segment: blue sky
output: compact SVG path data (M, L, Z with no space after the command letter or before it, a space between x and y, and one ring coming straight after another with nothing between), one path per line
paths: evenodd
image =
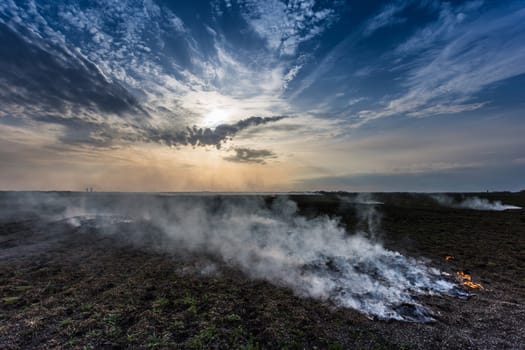
M525 188L525 119L525 1L375 1L369 2L301 0L285 1L218 0L214 1L7 1L0 2L0 165L0 189L80 189L90 185L102 190L174 191L179 190L285 190L434 191L517 190Z

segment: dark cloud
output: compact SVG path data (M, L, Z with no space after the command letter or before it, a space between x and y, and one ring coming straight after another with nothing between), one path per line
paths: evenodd
M63 131L59 139L63 144L85 144L97 147L105 147L123 142L133 142L158 143L170 146L213 146L219 149L223 143L233 138L239 132L260 125L278 121L287 117L283 116L267 117L252 117L241 120L233 124L221 124L214 129L191 127L179 131L156 128L129 123L119 124L74 117L65 117L57 115L48 114L41 116L37 116L32 119L39 122L63 126Z
M115 82L108 80L94 64L75 51L69 49L62 43L37 36L24 28L15 28L7 25L0 20L0 81L3 87L0 96L1 110L6 114L15 114L21 111L34 113L43 112L74 113L80 109L106 113L141 112L138 102L125 88Z
M222 143L228 140L241 131L252 127L281 120L288 117L285 116L263 117L252 116L246 119L241 120L233 124L221 124L214 129L206 128L188 127L186 130L177 132L168 132L158 129L150 130L143 134L144 141L149 142L153 141L175 146L176 145L207 146L214 146L219 149Z
M105 123L91 121L76 117L64 117L53 115L35 116L33 120L50 124L59 125L63 127L63 133L57 138L64 144L84 144L99 147L106 147L111 146L114 142L120 138L125 138L125 135L119 135L118 129Z
M267 159L272 159L277 157L274 152L267 150L261 149L261 150L245 148L234 148L235 155L225 157L222 159L233 162L246 163L252 163L265 164Z

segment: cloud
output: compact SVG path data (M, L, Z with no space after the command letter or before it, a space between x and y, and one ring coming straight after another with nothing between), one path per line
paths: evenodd
M62 126L62 133L58 136L58 140L65 144L72 145L79 145L84 144L99 147L106 147L121 141L117 136L118 132L116 127L108 125L107 123L101 123L91 122L81 118L75 117L62 117L48 114L48 115L34 117L35 121Z
M235 109L235 115L230 115L230 120L238 120L250 115L272 115L289 113L289 105L280 95L295 77L301 66L293 60L280 60L274 52L257 49L257 54L253 55L253 48L245 49L236 45L236 35L224 31L220 24L209 22L204 26L208 29L201 33L200 23L180 16L164 5L152 1L94 2L87 3L76 1L65 3L42 4L37 0L21 4L10 2L0 4L0 21L17 28L21 38L29 43L38 43L40 49L53 59L58 60L72 56L77 60L91 66L107 83L120 88L124 92L106 91L95 85L93 90L109 97L123 95L132 98L149 117L148 122L155 128L165 128L176 123L180 129L186 125L199 124L214 105L219 108L226 103L228 111ZM75 89L79 83L69 77L67 86L58 85L53 89L44 89L47 98L73 104L77 97L71 95L69 100L62 98L67 92ZM131 120L137 113L133 111L125 117ZM33 70L39 74L41 65L35 65ZM87 87L91 82L87 79L82 79ZM50 44L59 45L60 51Z
M234 148L235 155L222 158L228 161L242 163L250 163L265 164L267 159L272 159L277 158L274 152L268 150L260 149L238 148Z
M139 142L146 143L158 143L170 146L188 146L201 147L212 146L220 150L222 144L232 139L241 131L248 130L258 126L279 121L288 116L262 117L255 116L241 120L232 124L221 124L214 128L199 128L195 126L183 129L173 128L169 129L143 125L109 123L101 121L91 121L77 117L63 117L49 114L44 116L34 117L34 121L62 126L61 133L58 138L62 143L72 145L89 145L95 147L108 147L114 145Z
M327 53L322 56L318 56L314 65L311 67L306 76L299 80L294 88L288 95L291 100L295 100L314 85L320 81L335 69L340 68L339 61L345 59L348 63L348 51L358 38L357 33L351 33L339 42ZM344 72L338 72L339 78L344 77Z
M208 128L188 127L185 131L171 132L157 129L147 130L142 134L143 141L150 142L152 141L159 142L172 146L182 145L201 146L213 146L219 149L224 142L233 138L239 132L256 126L278 121L288 117L284 116L266 117L254 116L249 118L241 120L233 124L220 124L214 129Z
M206 147L227 148L226 161L263 163L275 154L253 153L271 149L287 158L286 171L299 166L322 166L337 175L359 170L364 173L385 172L396 167L402 172L410 165L485 162L486 158L520 157L503 147L491 148L495 140L509 140L493 135L492 130L504 130L503 122L492 122L485 144L469 143L470 125L453 142L442 142L443 135L430 146L428 140L438 122L430 119L426 127L405 134L402 139L413 140L421 133L420 147L407 146L396 152L390 144L358 149L350 146L365 134L369 140L374 133L393 134L398 126L405 128L427 120L385 120L376 128L353 128L374 119L401 116L417 118L485 109L471 119L478 123L483 118L505 116L506 110L494 112L492 103L482 93L501 81L525 73L525 53L524 8L517 2L496 5L476 2L448 2L403 0L373 7L377 10L367 18L361 15L372 8L345 5L343 1L332 2L307 0L281 1L236 0L228 3L216 1L223 14L214 13L207 3L199 3L196 10L201 17L196 21L194 8L182 2L142 1L88 1L48 2L41 0L13 1L0 1L0 126L11 126L11 130L40 130L50 138L47 142L73 150L83 149L101 153L106 148L144 148L185 155L206 154ZM517 121L520 108L517 89L509 92L513 117ZM452 129L461 129L460 118L449 118L440 135L449 134ZM373 36L381 27L391 31L388 36ZM282 114L298 116L280 122ZM405 24L393 26L402 17L407 19ZM224 147L234 137L236 146ZM260 171L268 171L269 167L255 167ZM17 136L11 133L4 137L11 139ZM173 151L160 145L177 147ZM217 152L208 152L214 158Z
M337 13L334 9L322 8L313 0L306 0L292 1L285 3L278 0L259 1L255 0L245 0L240 2L244 18L258 35L266 40L268 48L284 55L291 55L295 54L299 45L319 35L329 27L337 18Z
M382 28L406 21L406 19L395 16L405 9L408 4L408 1L399 1L396 3L388 4L382 8L380 12L369 20L368 21L363 31L365 36L369 36L379 29Z
M397 48L389 59L398 61L396 69L406 72L402 77L402 85L407 91L392 99L386 100L382 107L359 111L358 125L376 119L398 115L406 115L416 117L422 117L440 114L451 114L474 110L484 106L487 102L476 100L476 94L491 84L525 73L525 48L522 44L525 40L525 7L504 13L499 10L490 11L482 15L477 15L477 8L472 2L461 7L455 8L443 4L438 21L419 31Z
M299 70L300 66L283 64L271 55L264 55L251 63L237 50L233 50L226 36L220 30L214 31L210 41L195 39L192 27L170 10L150 1L140 2L81 3L76 1L43 6L37 0L18 5L9 1L0 5L0 80L6 88L0 91L0 113L12 123L12 117L16 116L25 121L25 126L44 123L58 126L57 140L69 145L84 144L100 147L127 142L158 142L173 146L184 145L217 147L240 131L281 119L281 117L257 117L245 118L246 115L271 115L286 111L289 105L278 96ZM202 127L203 117L215 109L226 111L232 123L224 123L213 128Z
M98 112L120 114L124 112L143 113L140 109L137 100L124 88L120 84L108 80L95 65L81 55L69 50L59 43L45 43L36 35L27 32L24 37L18 32L24 29L17 26L9 26L0 20L0 80L4 87L0 92L0 114L5 115L26 115L28 111L46 113L54 111L64 113L72 107L76 107Z

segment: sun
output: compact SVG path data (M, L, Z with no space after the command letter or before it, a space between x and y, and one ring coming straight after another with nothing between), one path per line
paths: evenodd
M214 127L224 123L228 121L230 117L230 115L229 111L224 109L218 108L214 108L204 115L203 122L206 127Z

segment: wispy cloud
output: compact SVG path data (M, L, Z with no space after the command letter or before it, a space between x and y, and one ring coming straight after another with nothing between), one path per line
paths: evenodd
M268 48L284 55L291 55L295 54L299 45L319 35L333 23L337 18L337 13L331 8L323 8L316 4L315 0L300 0L290 1L286 3L278 0L259 1L255 0L243 0L241 5L245 19L251 26L253 30L266 40Z
M440 114L449 114L469 111L483 107L487 101L476 101L476 94L486 87L493 83L525 73L525 13L525 9L521 8L511 13L496 10L479 16L474 10L471 4L457 9L446 6L442 9L437 22L423 29L397 48L393 55L398 58L398 67L406 71L402 85L406 88L406 92L398 97L387 101L382 108L363 110L359 113L358 125L370 120L397 115L404 115L422 117ZM408 66L403 63L405 58L410 58Z
M400 12L404 10L409 3L409 1L404 0L387 4L382 8L380 12L368 20L363 31L364 35L368 36L372 34L377 30L381 28L387 27L395 24L404 22L407 19L397 16Z

